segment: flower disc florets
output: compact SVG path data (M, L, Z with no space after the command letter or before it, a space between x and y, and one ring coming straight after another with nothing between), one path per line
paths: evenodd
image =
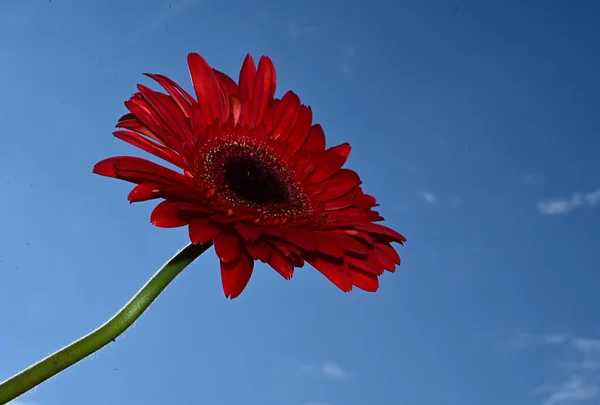
M275 217L281 217L291 219L309 215L311 211L309 201L294 173L268 145L257 142L251 138L235 138L221 142L208 142L198 156L196 168L199 177L209 189L215 189L218 195L234 207L252 208L264 218Z

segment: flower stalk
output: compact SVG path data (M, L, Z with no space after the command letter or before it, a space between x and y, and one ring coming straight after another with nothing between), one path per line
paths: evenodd
M155 274L123 308L104 324L92 332L8 379L0 384L0 405L3 405L14 399L62 371L104 347L123 333L136 321L167 286L193 261L212 246L212 241L204 244L190 244L176 254L166 263Z

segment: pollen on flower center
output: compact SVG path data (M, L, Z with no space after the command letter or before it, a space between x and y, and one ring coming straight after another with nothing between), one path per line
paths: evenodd
M214 145L206 145L207 149L200 155L204 156L202 167L203 177L218 194L233 205L256 210L263 216L270 217L285 217L289 218L302 216L310 214L310 205L301 185L296 181L293 173L267 146L255 144L251 139L231 142L225 142Z

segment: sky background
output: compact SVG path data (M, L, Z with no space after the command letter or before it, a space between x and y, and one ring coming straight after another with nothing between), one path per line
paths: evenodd
M97 160L120 154L146 155L110 135L137 83L151 83L142 72L165 73L190 90L186 53L199 52L215 67L237 78L244 54L269 55L277 67L278 96L293 88L324 128L331 146L348 141L354 146L348 165L360 173L366 191L378 197L386 223L408 237L398 273L383 275L379 293L342 293L313 268L305 267L289 283L260 263L243 295L232 301L224 298L216 258L212 251L193 263L122 338L14 402L19 405L139 404L300 405L600 405L599 235L600 218L600 1L529 0L294 1L138 0L134 1L0 0L0 186L0 381L102 324L131 297L166 259L187 243L186 229L158 229L148 222L153 203L127 204L128 183L91 174Z

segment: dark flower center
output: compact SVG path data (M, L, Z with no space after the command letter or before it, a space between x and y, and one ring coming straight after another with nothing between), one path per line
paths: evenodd
M215 190L219 196L234 206L252 209L257 211L261 217L298 218L312 215L309 200L303 189L302 185L297 181L294 173L278 155L266 145L258 143L251 139L239 138L228 142L219 141L206 143L204 150L198 154L202 157L200 169L202 179L207 182L207 186Z
M272 204L283 204L288 202L288 190L284 181L274 169L264 162L251 156L234 156L227 160L224 165L224 174L223 179L227 188L237 197L241 200L254 204L262 206Z

